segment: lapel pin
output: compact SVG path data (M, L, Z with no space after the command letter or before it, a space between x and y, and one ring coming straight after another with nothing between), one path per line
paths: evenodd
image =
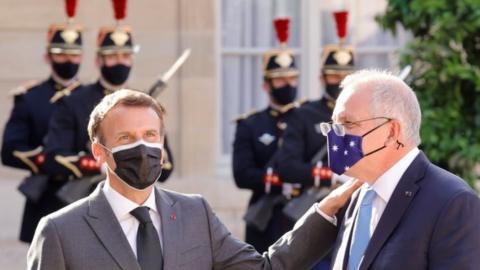
M405 191L405 196L410 197L412 197L413 193L412 191Z
M177 217L175 212L173 212L172 214L171 212L170 219L174 221L175 221Z

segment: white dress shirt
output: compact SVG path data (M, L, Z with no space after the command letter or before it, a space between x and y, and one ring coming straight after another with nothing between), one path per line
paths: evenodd
M140 206L144 206L149 207L149 213L152 220L153 224L157 231L162 249L163 251L160 216L157 209L154 189L145 202L141 205L139 205L125 197L111 187L108 178L103 187L103 191L128 241L136 257L137 256L136 239L139 223L139 222L134 216L130 214L131 211Z
M372 204L372 217L370 223L370 232L372 235L389 201L392 194L401 178L407 169L420 152L418 148L416 147L411 150L401 159L376 180L372 187L376 194L376 196ZM333 224L337 225L336 217L331 217L321 211L317 204L316 209L319 214ZM369 186L365 183L360 189L358 201L361 202L366 191ZM360 203L357 203L356 208L359 208Z
M372 235L390 199L392 194L401 178L407 169L419 153L419 150L416 146L375 181L371 188L375 191L376 195L372 203L372 214L370 224L370 236ZM359 202L363 199L366 191L369 187L366 183L360 188ZM360 202L356 206L358 209Z

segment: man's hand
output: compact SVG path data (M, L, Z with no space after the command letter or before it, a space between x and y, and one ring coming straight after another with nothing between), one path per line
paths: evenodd
M334 190L327 196L319 202L318 207L323 213L331 217L333 217L345 204L349 199L355 190L357 190L363 183L361 180L352 179L347 182Z

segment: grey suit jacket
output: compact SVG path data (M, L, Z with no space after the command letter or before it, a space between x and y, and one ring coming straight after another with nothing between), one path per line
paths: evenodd
M412 163L401 178L390 199L366 249L364 258L360 266L360 270L371 269L407 270L436 269L480 269L480 201L478 197L466 184L462 179L430 163L422 151ZM346 210L343 218L339 217L341 224L333 255L334 264L333 269L346 269L347 265L354 221L358 211L356 207L358 196L358 192L352 196L352 201Z
M253 247L234 238L214 213L206 201L200 195L187 195L156 188L157 206L160 212L162 232L164 264L164 270L186 269L307 269L326 254L330 249L322 243L335 240L335 227L323 219L312 207L297 224L295 228L270 247L269 251L262 255L258 254ZM102 183L90 196L45 217L41 220L27 255L28 269L74 269L112 269L139 270L140 267L128 242L101 188Z

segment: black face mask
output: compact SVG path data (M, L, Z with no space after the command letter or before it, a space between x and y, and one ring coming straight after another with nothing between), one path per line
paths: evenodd
M120 85L124 84L127 80L128 79L131 67L122 64L118 64L110 67L108 67L104 65L101 67L101 73L103 78L109 83L113 85Z
M341 91L339 84L327 84L326 87L326 91L328 95L332 98L336 100L338 97Z
M285 105L290 103L294 101L296 97L297 91L297 87L292 86L288 84L282 87L278 88L274 88L270 82L271 94L271 95L275 101L276 102L281 105Z
M154 184L159 178L162 172L161 157L162 159L162 145L158 143L149 143L141 140L134 143L115 147L110 151L109 149L103 146L106 149L112 153L116 166L114 173L124 182L131 187L140 190L142 190Z
M65 80L69 80L75 77L77 73L79 68L79 64L73 63L69 61L62 63L57 63L52 61L52 68L55 73L61 78Z

